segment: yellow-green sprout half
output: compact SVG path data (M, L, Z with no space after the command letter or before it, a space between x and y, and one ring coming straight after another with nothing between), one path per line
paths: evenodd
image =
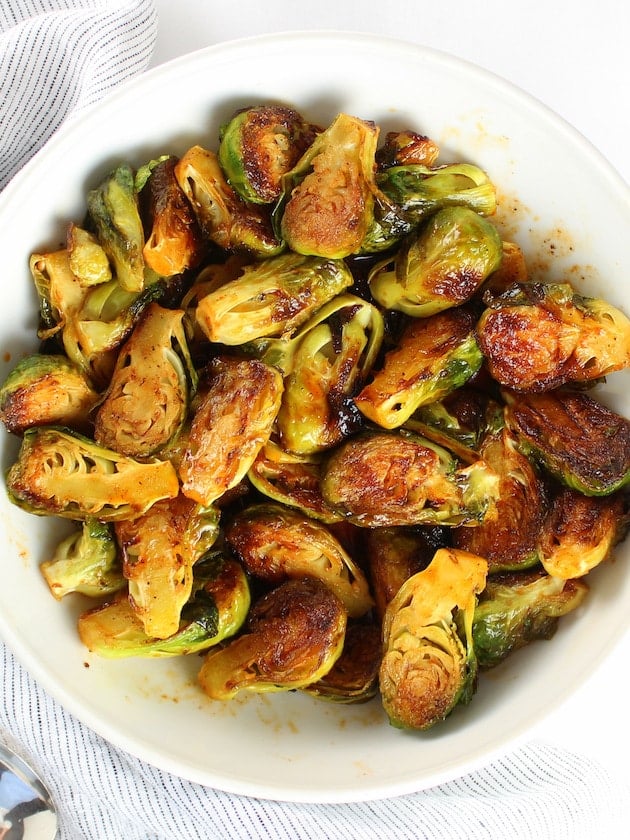
M130 602L147 635L158 638L167 638L178 630L182 608L191 595L193 583L193 567L196 561L212 547L218 535L218 513L213 507L203 507L180 494L175 500L156 502L144 515L131 520L116 523L115 531L123 556L123 572L129 583L129 596Z
M327 129L318 135L291 172L284 177L284 197L276 211L280 218L281 236L290 249L298 253L316 255L331 258L342 258L359 251L373 218L375 157L379 130L374 124L343 113L337 116Z
M25 431L17 461L10 468L7 475L7 487L10 500L20 507L32 513L54 515L77 520L97 518L104 522L138 517L159 500L174 498L179 492L179 481L171 462L155 460L138 461L97 444L91 439L63 428L40 427Z
M383 623L383 640L384 652L379 674L380 689L384 708L392 725L401 728L425 730L446 718L457 704L469 702L474 692L477 670L472 634L473 618L478 596L485 586L488 567L484 559L464 551L442 548L436 552L429 566L406 581L387 607Z
M351 617L357 617L366 613L373 604L366 579L352 559L325 525L280 505L268 503L250 506L236 515L226 529L226 539L249 573L271 583L279 583L282 579L310 576L320 579L337 595Z
M170 636L164 639L155 638L146 633L126 594L122 593L110 602L85 612L79 617L78 626L80 638L87 648L103 657L114 659L126 657L168 657L193 654L213 647L238 632L246 619L250 604L250 594L248 580L241 566L237 562L212 553L195 564L193 590L190 598L183 608L178 629Z
M316 578L289 579L259 599L250 610L245 632L219 650L213 650L207 654L199 674L199 682L207 695L214 700L229 700L242 690L259 693L298 689L316 682L328 673L342 653L347 623L347 614L341 602L327 586Z
M187 417L190 399L196 388L197 377L189 352L183 323L184 311L167 309L152 302L145 310L129 338L119 352L112 379L95 418L95 438L98 443L130 456L141 457L155 453L168 443L181 429Z

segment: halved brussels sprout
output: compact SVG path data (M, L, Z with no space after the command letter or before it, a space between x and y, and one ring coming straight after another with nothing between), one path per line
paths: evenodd
M9 374L0 388L0 419L9 431L19 435L32 426L61 425L83 430L89 427L89 415L100 396L82 373L65 356L57 355L34 354L19 361Z
M486 438L480 449L480 456L499 478L498 496L495 500L496 516L489 517L476 528L456 528L453 532L453 544L457 547L482 556L487 560L491 572L529 568L540 561L538 543L549 506L546 484L528 458L520 452L513 436L506 428L499 432Z
M489 276L483 287L484 293L488 292L492 295L500 295L516 284L524 284L529 282L529 272L524 253L518 244L503 240L502 245L502 255L499 267Z
M358 251L369 228L373 214L373 204L375 157L379 132L376 125L341 112L325 130L319 134L295 166L283 179L284 198L276 209L282 238L290 249L298 253L340 259Z
M592 381L630 366L630 320L619 310L601 299L584 297L576 293L569 283L557 284L516 284L500 295L485 294L484 299L488 306L481 316L477 329L479 342L493 378L501 384L517 391L547 391L567 383Z
M277 105L262 105L245 108L238 112L222 127L218 156L219 162L230 184L244 200L255 203L266 204L272 203L280 197L282 189L282 177L290 171L313 141L318 131L294 109Z
M319 699L342 704L356 704L366 702L376 696L378 689L378 674L381 658L381 650L380 627L373 623L349 623L346 630L343 651L329 672L316 682L304 687L302 691Z
M87 198L88 215L95 231L96 238L105 251L114 270L114 275L121 288L127 291L138 292L144 288L144 261L143 257L144 233L139 211L134 172L128 164L124 163L117 167L94 189L89 191Z
M423 527L413 528L392 527L367 529L365 539L365 550L367 557L371 589L375 602L375 610L381 622L388 604L408 578L425 568L431 561L437 549L446 546L447 542L444 529Z
M286 452L274 441L270 439L260 450L247 474L249 481L259 492L270 499L301 511L310 517L330 524L339 521L343 518L341 514L327 504L322 497L320 486L321 468L321 458L317 456L298 455Z
M402 209L407 217L417 223L443 207L465 206L484 216L493 215L496 211L496 189L486 173L475 165L464 163L456 163L433 168L427 165L415 164L390 167L377 174L376 181L379 188L391 201Z
M56 548L52 558L43 562L40 568L53 596L59 600L68 594L75 592L91 597L98 597L112 594L126 587L126 580L123 574L116 541L110 525L91 518L85 520L78 529L61 541Z
M372 295L384 308L399 310L413 317L426 317L459 305L469 300L490 274L499 267L503 253L501 239L495 226L481 215L466 207L456 206L439 210L422 225L414 236L407 238L394 257L377 266L371 274L369 284Z
M240 276L211 292L199 300L196 312L197 322L209 340L229 345L239 345L266 336L289 335L309 318L317 309L353 284L353 276L343 261L296 254L284 254L246 267Z
M160 450L180 431L186 419L190 400L196 389L197 377L190 355L183 323L184 311L166 309L152 302L143 312L131 335L119 352L110 384L95 418L95 440L101 445L109 447L123 454L138 457L150 455Z
M581 578L598 565L611 557L613 547L626 536L630 522L628 500L623 494L618 493L603 497L586 496L571 488L561 486L553 499L551 509L544 526L540 541L541 562L547 573L555 577L565 579Z
M210 506L204 508L181 494L172 500L158 501L140 517L115 523L115 533L122 552L124 574L129 583L129 601L146 634L154 638L165 639L178 631L182 608L191 595L193 583L193 564L209 550L217 539L219 515L217 510Z
M85 287L107 282L112 279L111 267L106 252L93 234L71 222L68 228L67 237L67 246L69 265L71 270L81 285Z
M464 462L471 463L479 459L480 447L486 436L499 431L504 425L503 406L485 393L465 385L445 397L419 407L405 423L404 428L428 438L452 452Z
M147 226L149 233L143 248L143 256L146 264L159 275L167 277L177 274L197 265L203 255L205 247L195 213L179 185L174 172L178 159L172 155L156 161L151 168L150 174L140 193L141 205L147 218Z
M447 717L457 704L470 702L475 689L477 670L472 634L473 617L478 595L485 587L488 566L483 559L467 552L444 548L436 552L429 566L408 579L388 605L383 622L384 652L379 674L380 689L384 708L392 726L425 730Z
M324 525L296 511L271 503L263 503L249 506L235 516L226 527L225 536L227 542L250 574L275 585L287 578L316 577L326 584L342 602L350 617L363 616L373 604L365 577L341 544Z
M547 393L507 395L506 422L517 438L522 449L539 462L562 483L586 495L599 496L608 495L630 483L630 422L584 392L555 391Z
M419 165L428 167L432 167L436 162L440 152L439 146L427 136L411 130L391 131L386 134L383 146L377 150L376 159L380 170L387 169L393 166Z
M159 500L173 498L178 494L179 484L176 472L170 463L157 460L138 461L96 444L93 440L64 428L50 427L39 427L25 431L17 461L10 468L7 474L7 488L10 500L19 507L36 514L50 514L76 520L96 518L106 522L138 517Z
M250 605L250 592L247 577L238 563L212 554L199 561L194 568L193 592L181 612L181 619L177 630L166 639L150 637L145 631L125 593L108 603L85 612L78 618L79 636L88 649L106 658L141 657L168 657L194 654L214 646L236 634L245 622Z
M198 146L192 146L175 165L174 173L180 187L193 209L203 233L214 243L225 250L243 250L261 257L270 257L281 252L285 246L273 233L270 215L265 208L244 202L227 182L215 153Z
M556 632L559 618L575 609L582 603L588 592L588 586L580 580L565 580L537 571L525 573L508 573L490 577L475 609L472 628L473 642L478 664L481 669L489 669L499 664L511 653L535 640L550 639Z
M29 262L29 268L38 297L40 321L37 336L45 341L63 330L80 308L87 292L72 271L67 248L46 253L32 253Z
M321 482L322 494L326 502L338 510L351 522L362 527L378 527L427 524L432 525L478 524L493 508L499 477L481 461L460 469L457 461L450 453L428 440L407 432L397 433L366 431L351 438L336 448L323 464Z
M413 319L405 328L396 346L385 355L384 363L354 399L362 414L383 428L391 429L403 425L420 406L439 400L468 381L481 367L483 358L475 337L475 319L472 313L461 307L424 319Z
M384 332L383 318L375 306L352 295L339 295L328 305L326 316L316 325L305 331L292 357L291 371L285 380L285 388L277 421L280 440L285 449L298 453L312 453L331 448L363 424L352 397L366 380L381 346Z
M225 700L233 698L239 691L268 692L298 689L316 682L329 672L342 652L347 622L346 612L339 600L327 586L315 578L288 580L259 599L250 610L245 632L222 648L207 654L199 674L199 681L206 694L212 699Z
M224 357L215 359L208 369L210 378L193 416L184 453L178 470L182 483L182 493L205 505L212 504L228 490L234 487L244 478L261 448L269 438L279 409L283 387L282 376L277 370L258 361Z

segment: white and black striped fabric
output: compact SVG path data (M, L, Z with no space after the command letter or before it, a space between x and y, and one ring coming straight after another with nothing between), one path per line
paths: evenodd
M119 83L145 69L153 52L157 31L157 16L152 0L0 0L0 190L31 156L44 144L68 116L97 101Z

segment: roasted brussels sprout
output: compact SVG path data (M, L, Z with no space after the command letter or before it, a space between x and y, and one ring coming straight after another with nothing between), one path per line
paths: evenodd
M580 578L611 556L613 547L626 536L630 523L628 499L622 492L602 497L586 496L569 487L560 487L553 499L549 514L545 522L540 540L540 552L542 565L550 576L565 579Z
M115 278L123 290L134 292L140 292L145 286L143 248L145 243L143 228L138 206L134 172L128 164L124 163L117 167L94 189L88 193L87 204L90 221L94 228L97 240L105 251L113 268Z
M126 455L141 457L155 453L168 443L181 429L187 417L189 402L196 389L197 377L190 355L183 323L184 311L166 309L153 302L143 313L129 338L119 352L111 382L96 415L94 435L97 442Z
M578 580L563 580L539 571L525 573L508 573L490 577L475 609L472 627L473 642L479 669L489 669L496 666L511 653L535 640L548 639L555 635L559 618L575 609L582 603L588 592L587 584Z
M515 284L500 295L486 294L484 298L488 306L481 316L477 329L480 346L486 358L491 375L502 385L517 391L537 392L550 390L571 382L589 382L630 366L630 321L622 312L601 299L585 297L577 294L569 284Z
M464 384L480 369L483 359L475 337L475 317L464 308L458 308L424 319L413 319L405 328L396 347L387 353L382 366L353 400L362 414L383 428L392 429L402 426L420 406L439 400Z
M378 690L378 674L381 658L381 650L380 627L373 623L355 623L348 623L342 653L328 673L318 681L302 688L305 693L323 700L343 704L355 704L367 702L375 696Z
M106 252L93 234L71 222L68 229L66 238L69 267L81 286L88 287L110 281L112 277L111 267Z
M79 636L88 649L106 658L141 657L168 657L193 654L213 647L238 632L246 619L250 604L250 593L247 577L237 562L211 554L195 565L192 595L182 609L179 628L165 640L147 635L126 594L122 593L112 601L83 613L78 620Z
M29 268L38 297L40 322L38 329L38 337L45 341L57 335L80 309L86 295L86 291L72 271L67 248L46 253L32 253L29 262Z
M343 261L304 256L297 254L285 254L245 267L242 275L205 296L198 303L196 313L197 322L209 340L229 345L239 345L264 336L289 335L318 309L353 284L353 276Z
M359 250L373 218L373 203L375 158L379 129L372 123L341 113L333 121L326 130L319 134L294 167L283 179L284 196L275 211L280 217L281 236L289 248L298 253L336 259L343 258Z
M477 667L472 635L473 618L478 594L484 589L488 567L483 559L467 552L444 548L436 552L429 566L408 579L388 605L383 622L383 640L384 650L379 676L382 701L391 724L396 727L425 730L447 717L457 704L469 702L475 690Z
M138 517L159 500L173 498L178 494L179 484L176 473L171 463L156 460L138 461L98 445L91 439L63 428L51 427L39 427L25 431L17 461L10 468L7 475L7 488L10 500L19 507L36 514L50 514L76 520L96 518L106 522Z
M539 462L562 483L587 495L604 496L614 492L630 482L630 422L584 392L556 391L547 393L508 395L509 403L506 410L506 420L523 450Z
M501 239L495 226L476 212L466 207L455 206L438 211L425 222L414 236L407 238L394 257L378 265L372 273L369 282L371 294L385 308L398 310L414 317L426 317L461 304L469 300L490 274L499 267L503 253Z
M244 478L261 448L269 438L280 404L283 389L282 376L277 370L258 361L224 357L215 359L209 367L210 378L193 416L185 449L179 469L183 494L205 505L210 505Z
M219 162L230 184L244 200L258 204L270 204L280 197L282 189L282 177L290 171L313 141L319 130L310 124L294 109L277 105L250 106L238 112L222 127L218 156Z
M123 574L116 541L110 525L94 519L86 519L79 528L60 542L51 559L41 563L40 568L53 596L59 600L69 593L75 592L92 597L97 597L110 595L126 587L126 580Z
M129 599L133 609L148 636L163 639L177 632L183 607L190 597L193 584L193 564L211 548L218 536L218 511L211 506L203 507L180 494L175 499L157 502L140 517L115 523L115 533L122 552L124 574L129 583Z
M236 515L226 527L225 536L227 542L250 574L275 585L287 578L316 577L326 584L342 602L350 617L355 618L365 614L373 604L365 576L326 526L300 513L275 504L265 503L250 506Z
M265 209L243 201L227 182L215 153L198 146L192 146L175 165L174 173L180 187L192 207L201 228L206 237L223 249L230 251L243 250L259 257L268 257L280 253L284 246L273 232L270 215Z
M259 492L270 499L301 511L310 517L330 524L342 520L342 515L324 501L320 490L321 458L317 455L311 456L288 453L274 441L270 439L260 450L247 475L250 482Z
M99 398L99 394L81 372L65 356L36 354L24 358L14 367L0 388L0 419L11 433L21 434L30 427L58 424L82 430L88 429L90 413Z
M299 453L312 453L330 449L362 425L362 419L352 398L364 382L380 349L384 331L383 318L376 307L352 295L339 295L327 307L326 318L305 332L292 357L291 371L285 380L285 388L277 420L277 426L282 446L289 451Z
M143 248L143 256L146 264L159 275L167 277L180 273L198 264L203 255L205 248L200 228L195 214L189 202L181 189L175 175L175 169L178 159L173 156L167 156L151 166L149 176L140 193L140 200L149 233Z
M347 619L343 605L327 586L315 578L288 580L259 599L250 610L246 631L221 649L207 653L199 675L200 684L210 699L229 700L242 690L265 692L297 689L316 682L329 672L341 654L344 642Z
M486 438L480 449L480 457L498 477L499 483L498 496L495 501L497 516L489 517L476 528L457 528L453 530L453 544L457 547L482 556L487 560L491 572L529 568L540 561L538 543L549 506L546 484L528 458L520 452L514 438L506 428L499 432Z
M435 165L439 156L440 150L438 145L428 137L413 131L407 130L405 131L392 131L387 133L382 147L377 150L376 159L380 170L387 169L394 166L419 165L429 167Z
M422 524L437 525L478 524L493 507L499 478L485 463L479 461L465 468L459 468L456 459L449 453L428 440L407 432L397 433L366 431L351 438L335 449L323 465L321 481L322 494L326 502L344 514L349 521L361 527L379 527Z

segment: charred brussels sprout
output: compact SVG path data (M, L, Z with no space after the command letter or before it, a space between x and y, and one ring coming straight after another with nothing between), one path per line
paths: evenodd
M368 584L359 568L326 526L299 513L274 504L262 504L249 507L237 515L226 528L226 539L249 573L260 579L276 584L287 578L315 577L325 583L344 605L350 617L357 617L366 613L372 605Z
M493 378L501 384L517 391L547 391L571 382L590 382L627 367L630 363L630 320L619 310L602 300L578 295L569 283L559 284L516 284L498 296L489 294L484 297L488 306L480 318L477 330L479 342Z
M300 580L288 580L259 599L250 611L245 632L222 649L208 653L199 674L199 681L206 694L212 699L229 700L240 691L265 692L297 689L316 682L329 672L342 652L347 622L346 612L341 603L328 587L316 578Z
M585 393L555 391L551 393L513 395L506 410L506 419L522 449L539 462L562 483L587 495L598 496L609 495L630 482L630 422Z
M245 251L260 257L267 257L281 253L283 245L274 234L269 213L263 208L244 202L227 182L215 153L198 146L193 146L179 159L174 171L178 184L192 207L202 231L206 237L220 247L229 251Z
M40 427L25 432L18 458L7 473L7 487L10 500L21 508L36 514L49 514L76 520L96 518L106 522L138 517L159 500L174 498L180 488L175 470L169 462L154 460L140 462L96 444L89 438L62 428Z
M627 498L621 492L603 497L586 496L569 487L560 487L553 499L549 514L545 522L540 541L541 562L548 574L564 579L580 578L598 565L611 557L613 547L625 537L630 523Z
M453 542L455 546L482 556L487 560L491 571L523 569L530 567L540 561L538 542L549 505L546 485L529 459L518 450L515 438L505 429L485 439L480 451L480 457L498 476L499 483L498 496L495 501L496 516L489 517L476 528L456 528L453 533Z
M474 646L479 668L488 669L496 666L514 651L536 640L549 639L555 634L559 618L574 610L582 603L588 592L587 584L577 580L563 580L538 571L524 574L514 573L490 577L474 612L472 631Z
M481 461L461 469L451 454L426 439L407 433L391 433L366 431L349 439L334 450L323 466L321 480L322 494L326 502L341 512L350 522L363 527L379 527L422 524L435 525L478 524L493 507L498 481L497 476Z
M175 168L178 159L172 156L167 156L150 167L150 173L146 183L140 192L140 200L149 233L143 248L143 256L146 264L159 275L167 277L180 273L198 264L204 252L204 245L200 228L192 208L180 187L175 176Z
M475 321L472 313L459 308L429 318L412 320L404 330L396 347L387 353L382 366L354 399L361 413L383 428L391 429L403 425L420 406L439 400L464 384L477 372L483 361L475 336Z
M329 672L318 681L301 689L306 693L323 700L343 704L355 704L367 702L376 695L378 688L378 673L381 657L380 627L372 623L349 623L346 630L343 651Z
M325 131L319 134L295 166L283 179L284 196L275 212L281 216L279 224L282 238L292 250L298 253L333 258L343 258L358 251L372 221L375 159L379 129L374 124L346 114L339 114Z
M246 108L236 114L222 127L218 156L219 162L230 184L244 200L258 204L268 204L274 202L280 197L282 189L282 177L290 171L315 138L317 130L303 119L299 113L289 107L267 105Z
M376 268L370 278L370 290L375 299L385 308L399 310L413 317L425 317L461 304L470 299L489 275L499 267L502 255L502 242L495 226L477 213L467 207L451 207L437 212L421 227L415 236L407 238L392 260Z
M303 323L321 306L353 284L353 276L343 261L296 254L283 255L246 267L242 275L204 296L198 303L196 313L197 322L209 340L230 345L239 345L261 337L290 334Z
M82 523L80 528L61 541L57 547L52 558L43 562L40 568L53 596L58 599L75 592L92 597L98 597L112 594L126 587L126 581L123 574L116 541L111 526L94 519L87 519Z
M194 563L213 546L218 534L218 513L213 507L203 507L181 495L172 500L156 502L145 514L132 520L117 522L115 526L116 537L122 550L124 574L129 583L129 600L147 635L163 639L178 631L182 608L192 593Z
M79 617L78 626L80 638L87 648L103 657L115 659L126 657L170 657L197 653L217 645L235 634L245 622L250 604L249 585L245 574L237 562L220 557L214 557L212 553L196 565L194 571L195 576L192 595L182 609L178 630L164 640L147 635L125 593L101 606L85 612Z
M369 373L380 348L384 332L383 319L380 313L374 306L352 295L339 295L327 307L326 317L311 329L306 330L293 355L291 371L285 380L285 388L277 422L281 443L289 451L300 453L312 453L331 448L353 432L362 422L351 396L359 389Z
M283 388L282 377L278 371L258 361L224 357L214 361L210 367L210 379L201 396L192 420L185 449L179 469L183 494L205 505L211 504L244 478L261 448L269 438L280 404Z
M121 164L106 177L98 187L88 193L87 202L89 216L99 242L105 251L114 270L115 277L122 288L127 291L140 292L145 286L144 272L145 268L143 255L144 241L144 233L139 211L134 172L128 164Z
M496 190L486 173L473 164L460 163L434 168L420 164L390 167L377 175L376 179L378 187L391 201L402 209L407 217L417 223L423 220L429 215L445 207L464 206L484 216L493 215L496 211Z
M65 356L36 354L22 359L10 373L0 388L0 419L9 431L20 435L31 426L60 425L86 430L89 425L89 416L99 397L89 381Z
M187 417L189 401L196 388L197 376L190 355L182 321L184 314L182 310L165 309L157 304L151 304L143 313L131 336L119 352L112 379L95 419L95 438L98 443L130 456L139 457L150 455L160 450L180 431Z
M404 131L392 131L387 133L382 147L377 152L376 158L379 170L388 169L393 166L419 165L429 167L433 166L436 162L440 152L439 146L427 136L410 130Z
M384 651L379 676L382 701L391 724L396 727L425 730L447 717L457 704L470 702L475 689L477 667L472 635L473 618L478 594L485 588L487 565L483 559L467 552L444 548L437 551L428 567L407 580L387 607L383 624L383 639Z

